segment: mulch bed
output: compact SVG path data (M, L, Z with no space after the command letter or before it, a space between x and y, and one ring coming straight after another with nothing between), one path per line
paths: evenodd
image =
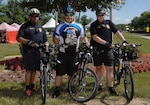
M25 80L25 74L26 70L24 69L23 60L22 62L22 57L14 57L16 58L7 59L0 61L0 66L4 66L5 68L2 70L0 70L0 82L5 81L21 82L24 82ZM138 73L143 72L150 71L150 54L142 54L139 59L135 60L137 61L132 61L132 69L134 73ZM40 73L38 71L37 73L37 79L39 79L39 77ZM89 68L94 69L92 66L88 65ZM65 74L64 77L66 79L68 78ZM55 75L55 71L53 71L54 76Z

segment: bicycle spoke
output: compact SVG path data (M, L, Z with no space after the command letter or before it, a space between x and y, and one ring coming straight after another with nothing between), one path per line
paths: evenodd
M80 70L78 71L70 78L69 83L69 93L71 97L75 100L79 102L85 102L91 99L96 94L97 88L97 78L93 71L89 69L88 68L86 72L84 72L84 73ZM72 81L74 81L73 83L75 88L73 91L71 88ZM79 80L79 75L80 77L81 75L80 73L82 72L84 74L82 74L82 78L80 78L82 80Z
M125 92L126 96L129 101L132 100L134 92L134 85L133 78L133 74L131 70L130 66L126 66L125 70L126 68L125 73L125 80L124 78Z

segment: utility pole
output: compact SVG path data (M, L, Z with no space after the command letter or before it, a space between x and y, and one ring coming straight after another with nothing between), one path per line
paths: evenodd
M112 22L112 7L108 8L110 9L110 19Z

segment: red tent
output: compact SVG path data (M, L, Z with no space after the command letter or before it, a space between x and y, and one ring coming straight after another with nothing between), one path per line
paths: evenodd
M5 30L6 32L6 42L11 43L17 43L16 38L18 31L18 29L16 28L11 26L5 22L4 22L0 24L0 30Z

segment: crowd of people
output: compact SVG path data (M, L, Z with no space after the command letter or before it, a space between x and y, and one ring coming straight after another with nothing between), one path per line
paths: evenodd
M82 24L78 23L74 21L75 13L74 9L69 5L64 10L64 22L61 23L56 26L54 30L52 39L54 44L60 46L59 48L58 59L59 63L57 63L55 70L56 70L55 87L52 94L52 98L54 98L58 97L61 93L61 84L63 79L63 75L67 74L70 77L77 69L77 65L76 67L75 63L78 59L77 53L80 42L80 38L81 39L86 43L86 46L93 46L96 51L93 55L94 63L94 65L96 69L96 73L98 77L98 91L102 91L103 87L102 78L104 74L104 70L106 70L106 76L108 83L108 91L113 95L117 95L117 91L116 93L113 82L113 60L114 56L112 50L113 45L112 42L112 33L116 34L120 40L124 43L126 43L126 39L123 36L119 31L114 23L110 20L105 20L105 11L101 8L96 10L96 15L97 19L92 23L91 22L90 30L90 34L91 36L89 41L87 37L87 36ZM36 46L36 44L38 44L43 43L48 45L48 38L47 38L45 29L39 24L38 25L39 20L40 12L37 8L32 8L29 12L29 21L23 24L19 30L17 37L17 41L21 43L23 48L23 57L26 70L25 81L26 87L25 92L24 92L26 96L31 96L33 92L37 91L35 74L36 75L36 70L40 70L40 54L39 50ZM48 49L47 47L47 51L48 53Z

